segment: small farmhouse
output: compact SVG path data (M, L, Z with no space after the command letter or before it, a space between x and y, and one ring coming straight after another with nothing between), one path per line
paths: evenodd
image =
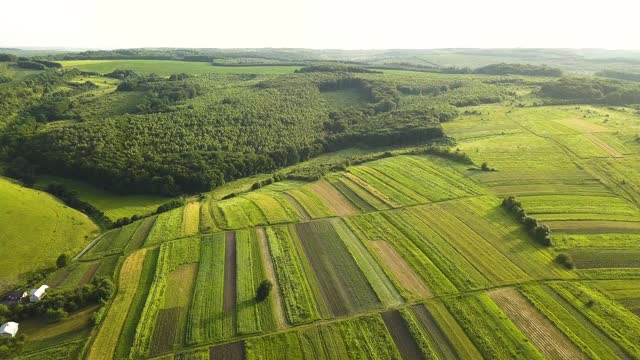
M0 336L5 337L15 337L18 331L18 328L19 324L15 322L8 322L0 326Z
M46 294L46 290L50 287L46 285L42 285L37 289L32 289L30 292L30 301L33 302L37 302L41 300Z

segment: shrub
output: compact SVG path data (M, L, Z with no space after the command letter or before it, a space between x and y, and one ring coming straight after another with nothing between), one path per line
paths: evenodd
M269 280L263 280L257 288L256 299L257 302L261 302L265 300L269 295L272 289L273 285L271 281Z
M575 268L575 264L572 258L569 254L563 253L561 253L556 257L556 261L563 266L568 269L573 269Z
M62 255L61 253L57 259L56 264L58 268L62 268L68 265L68 255L63 253Z

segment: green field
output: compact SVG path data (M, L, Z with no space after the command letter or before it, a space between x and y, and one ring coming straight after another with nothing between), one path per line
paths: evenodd
M144 216L155 212L158 206L170 200L172 198L148 195L127 195L125 196L106 191L82 182L55 177L43 177L36 183L36 187L43 189L50 183L62 184L77 193L78 198L91 204L105 213L105 215L114 220L124 217L130 217L134 215Z
M69 310L69 317L53 324L34 318L24 320L25 358L251 359L640 359L640 112L620 99L639 90L634 83L565 78L601 92L602 98L577 101L541 91L559 81L557 76L543 76L433 73L404 70L294 72L295 66L213 66L202 61L102 60L62 60L64 67L104 73L120 68L166 76L179 72L197 76L184 79L141 77L118 80L70 73L70 79L54 82L51 91L79 101L63 118L39 125L31 137L12 139L28 148L30 144L61 165L78 168L86 182L43 176L36 187L59 181L112 218L153 213L159 204L182 197L184 205L121 227L106 229L88 251L70 264L29 285L47 283L55 292L77 289L104 275L114 280L115 292L98 314L102 316L94 326L88 322L97 307ZM0 179L0 220L12 256L5 257L6 283L18 281L23 273L53 265L60 252L76 255L98 232L85 216L64 206L49 195ZM15 115L33 110L41 91L23 107L10 108ZM115 86L137 81L147 81L145 87L120 92ZM431 60L467 64L454 54L434 55ZM258 298L258 287L266 279L272 284L264 301ZM122 192L144 192L148 195L115 195L90 183ZM428 63L417 55L398 67ZM506 196L514 196L518 207L507 207ZM540 234L552 240L543 246Z
M27 273L55 266L56 258L62 253L74 255L88 245L95 235L98 229L96 225L83 214L67 207L49 194L26 188L0 177L0 201L3 205L0 211L0 222L2 230L1 247L6 250L11 249L11 256L4 256L0 263L7 268L0 277L0 289L4 290L13 284L24 279Z
M143 74L149 74L154 73L161 76L168 76L172 74L185 73L192 75L211 74L283 74L290 73L300 67L294 66L244 66L240 67L222 66L213 66L209 63L203 62L168 61L146 60L70 60L59 62L66 68L76 68L80 70L85 71L104 73L108 73L118 69L128 69Z

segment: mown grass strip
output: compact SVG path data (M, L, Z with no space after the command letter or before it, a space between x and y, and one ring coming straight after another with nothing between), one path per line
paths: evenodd
M315 303L313 293L305 275L304 270L287 226L274 226L266 228L267 237L270 251L273 262L275 268L279 286L284 303L288 321L292 324L297 324L312 321L320 317L318 310Z
M348 249L354 259L372 287L380 300L386 305L398 305L402 303L402 298L394 286L388 278L380 266L362 243L340 219L335 219L331 221L333 227Z
M188 318L188 325L186 334L187 344L191 345L223 339L223 310L225 239L225 233L202 236L198 273Z
M114 356L119 336L126 321L129 310L134 298L141 277L144 261L147 251L142 250L131 255L124 261L120 274L117 292L105 318L100 327L88 353L87 359L112 359Z

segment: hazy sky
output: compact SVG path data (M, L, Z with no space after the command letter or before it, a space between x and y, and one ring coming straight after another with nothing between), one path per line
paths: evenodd
M175 47L292 47L362 49L385 48L502 47L593 47L613 49L640 48L640 30L637 25L640 12L640 0L581 1L567 0L441 0L437 1L419 0L367 1L357 0L54 0L3 1L0 25L0 47L63 47L86 48Z

